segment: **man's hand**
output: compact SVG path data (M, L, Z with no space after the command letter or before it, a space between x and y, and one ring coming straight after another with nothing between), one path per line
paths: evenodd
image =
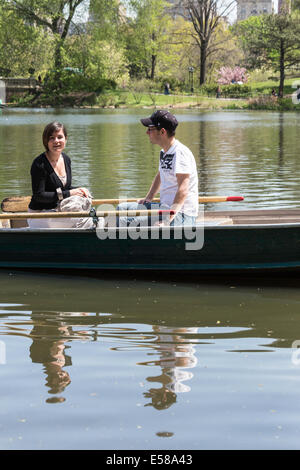
M139 204L145 205L143 204L147 203L150 203L151 201L151 200L147 198L142 198L144 199L141 199L137 201L138 203Z

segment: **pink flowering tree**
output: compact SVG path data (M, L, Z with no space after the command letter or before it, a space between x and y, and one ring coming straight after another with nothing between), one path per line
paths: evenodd
M233 68L224 66L219 69L218 74L218 78L217 82L222 85L225 85L233 83L246 83L248 79L248 77L246 69L237 66Z

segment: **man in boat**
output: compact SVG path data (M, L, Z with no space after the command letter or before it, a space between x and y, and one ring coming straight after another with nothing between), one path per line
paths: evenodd
M149 209L170 209L172 212L165 217L163 221L155 222L155 225L194 225L198 214L198 177L195 159L191 151L184 145L175 138L175 133L178 123L176 117L166 110L158 110L148 118L141 119L141 123L147 128L147 134L151 143L161 147L158 172L153 180L149 190L145 197L139 200L135 203L126 203L118 205L120 210ZM149 225L153 220L149 221L148 217L120 217L119 226L132 225L133 220L137 221L142 225ZM160 203L153 203L152 200L159 191L160 193Z

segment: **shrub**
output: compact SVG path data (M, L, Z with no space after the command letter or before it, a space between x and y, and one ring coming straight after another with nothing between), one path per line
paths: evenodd
M249 100L248 109L258 110L261 109L267 110L288 111L300 111L299 105L295 105L290 98L276 98L269 96L260 96Z
M216 84L205 84L200 86L199 93L200 95L209 96L216 96L217 88L218 90L218 85Z
M248 109L254 109L252 110L259 109L263 109L274 110L278 109L278 106L277 99L274 98L269 96L261 96L250 99L248 103Z
M244 85L235 84L231 84L229 85L225 85L221 87L221 93L223 97L237 98L241 98L246 97L251 95L251 87Z
M239 98L243 98L251 96L251 87L245 85L233 84L225 85L221 86L221 97ZM200 87L199 93L206 96L216 96L217 90L220 85L216 84L205 84Z
M82 72L73 72L69 70L62 70L59 75L59 80L57 79L57 75L56 71L50 71L45 78L44 85L44 93L48 94L55 93L62 94L80 91L93 92L100 93L107 89L116 89L116 83L112 80L100 78L93 78L85 76Z
M104 107L118 107L122 104L126 104L126 98L119 96L121 95L117 95L106 93L102 93L104 94L99 94L96 101L99 106Z
M152 81L148 79L142 79L138 80L131 80L127 88L131 93L133 97L136 104L140 104L143 98L144 93L145 94L149 94L150 99L154 105L156 100L155 93L160 90L159 89L159 83Z

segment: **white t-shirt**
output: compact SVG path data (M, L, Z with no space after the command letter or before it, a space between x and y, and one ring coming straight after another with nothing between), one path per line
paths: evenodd
M161 182L160 193L160 202L170 207L173 203L178 188L178 184L176 174L190 174L189 189L187 197L182 207L181 212L194 217L198 216L198 177L195 159L191 151L187 147L177 140L174 143L165 154L161 149L160 156L159 169Z

